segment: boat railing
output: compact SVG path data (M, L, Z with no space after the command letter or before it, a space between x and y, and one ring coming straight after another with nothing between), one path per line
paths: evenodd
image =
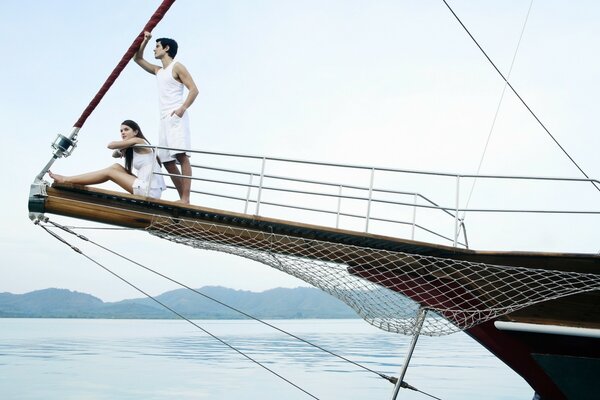
M472 213L515 214L600 214L600 210L585 209L581 204L577 208L519 207L470 207L462 205L460 197L465 185L471 184L471 191L476 182L490 181L531 182L556 184L567 183L582 185L600 185L597 179L549 177L461 174L345 164L202 150L170 149L191 154L192 177L160 173L165 176L176 176L192 179L192 203L236 212L317 224L343 229L415 239L417 235L424 240L468 248L465 216ZM432 201L433 196L421 194L423 188L442 197L442 201ZM419 184L412 177L429 178L431 183ZM160 146L141 146L157 149L168 149ZM202 163L194 162L196 157L202 157Z

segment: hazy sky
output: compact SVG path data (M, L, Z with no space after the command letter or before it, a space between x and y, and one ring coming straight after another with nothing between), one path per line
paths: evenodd
M433 171L475 173L504 84L440 0L398 1L178 0L154 32L154 37L175 37L181 46L177 58L188 67L201 93L191 109L193 147L199 149ZM139 296L136 292L34 226L26 216L29 184L51 156L50 144L58 133L66 134L160 2L145 0L93 1L44 1L22 0L3 3L0 24L5 60L2 65L3 87L0 106L5 121L2 164L5 187L0 198L3 228L0 233L0 292L22 293L52 286L91 293L107 301ZM597 126L600 60L596 47L600 40L600 6L594 1L561 1L534 1L510 80L551 132L591 177L600 178L600 137ZM198 251L159 241L142 232L82 232L91 237L193 287L214 284L251 290L302 284L275 270L232 256ZM67 174L104 167L112 161L104 145L118 137L119 123L126 118L138 121L148 137L156 142L157 104L155 79L131 62L83 128L77 148L71 158L59 160L52 169ZM511 93L506 92L481 173L581 177L577 171ZM526 0L448 1L506 76L531 2ZM474 248L532 249L598 252L598 219L559 219L539 233L506 222L506 244L485 237L475 221L470 239ZM90 249L89 253L155 295L176 287ZM579 204L598 211L600 196L593 188L570 188L541 199L551 204ZM59 223L90 226L88 223L50 216ZM498 226L479 220L479 227ZM574 235L581 225L584 235Z

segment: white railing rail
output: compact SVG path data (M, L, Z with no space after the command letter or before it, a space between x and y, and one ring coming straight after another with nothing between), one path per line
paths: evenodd
M469 213L503 213L600 214L600 210L526 207L500 208L465 208L460 206L460 187L466 181L475 180L532 181L553 183L564 182L600 186L600 181L593 179L578 178L460 174L344 164L220 152L174 149L188 152L203 158L203 164L192 164L192 193L201 196L209 196L192 203L204 206L204 200L211 198L230 200L237 204L230 211L247 213L253 204L255 215L272 216L272 212L264 211L262 207L292 210L334 216L336 228L345 229L341 219L364 220L364 232L378 233L371 228L370 223L379 223L410 227L410 238L415 239L415 232L424 232L454 246L468 247L464 216ZM417 191L398 190L393 187L398 179L413 175L455 180L453 206L441 205ZM417 218L428 220L417 209L439 213L444 218L435 217L436 227L428 226ZM410 210L410 215L405 218L399 217L401 210ZM342 181L324 178L337 175L345 177ZM255 165L235 168L238 163L244 164L250 161ZM375 213L375 207L384 208L383 215ZM360 184L361 179L357 174L361 172L365 175L362 179L365 184ZM166 147L154 146L140 146L156 149ZM165 176L179 176L166 173L161 174ZM463 240L458 240L461 232ZM292 172L302 175L296 177ZM362 212L355 210L362 207Z

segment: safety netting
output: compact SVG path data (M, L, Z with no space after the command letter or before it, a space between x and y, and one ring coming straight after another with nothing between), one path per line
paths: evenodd
M427 310L427 317L419 333L437 337L462 330L533 304L574 294L600 289L600 275L509 266L502 266L378 249L266 232L234 226L185 219L156 216L147 230L153 235L178 243L200 249L224 252L260 262L304 281L332 295L348 305L367 322L386 331L410 335L416 334L417 317L421 308Z

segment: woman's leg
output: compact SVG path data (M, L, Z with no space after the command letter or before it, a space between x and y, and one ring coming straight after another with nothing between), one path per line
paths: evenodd
M63 176L49 172L50 177L57 183L67 183L81 185L91 185L103 183L109 180L117 184L130 193L133 193L133 184L136 178L135 176L128 173L122 165L118 164L114 164L109 167L100 170L73 176Z

